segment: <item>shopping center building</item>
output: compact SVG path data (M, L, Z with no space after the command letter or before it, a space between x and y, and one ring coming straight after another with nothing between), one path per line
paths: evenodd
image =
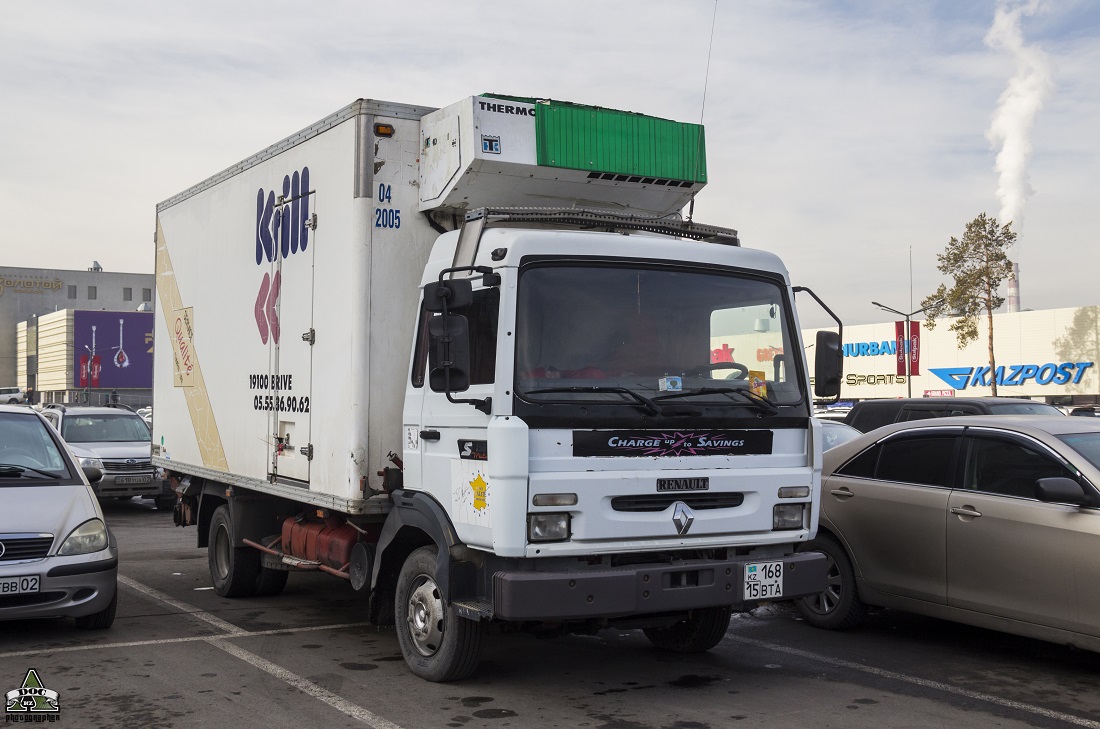
M102 401L114 392L122 402L146 398L151 391L152 313L155 305L154 274L106 272L95 262L88 270L43 269L0 266L0 386L14 386L36 393L35 399L67 402L86 392L92 402ZM81 377L82 363L84 370L83 387Z
M1100 306L1084 307L993 314L995 370L990 369L986 317L980 318L977 339L960 349L950 318L938 319L933 330L920 321L916 366L909 378L905 376L905 357L899 358L895 321L843 327L844 369L840 399L850 401L879 398L953 396L991 396L991 381L996 380L998 396L1031 398L1058 405L1100 403ZM813 343L817 329L803 330L804 341ZM811 376L814 356L808 356Z

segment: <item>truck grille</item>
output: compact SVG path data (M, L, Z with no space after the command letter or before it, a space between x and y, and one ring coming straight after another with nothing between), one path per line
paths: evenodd
M744 501L744 495L738 491L727 493L677 493L637 495L612 497L611 504L613 509L622 512L661 512L677 502L682 502L693 509L702 510L732 508L742 505Z
M0 562L37 559L45 558L53 541L53 535L14 535L10 536L0 535Z
M103 461L104 471L131 471L152 470L152 465L151 460L136 460L132 463L128 463L124 461Z

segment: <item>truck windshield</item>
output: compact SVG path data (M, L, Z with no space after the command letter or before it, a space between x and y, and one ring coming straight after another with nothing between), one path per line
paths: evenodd
M793 325L783 284L777 280L735 272L690 270L608 264L547 262L524 267L519 282L517 318L516 392L530 402L595 402L624 404L622 389L659 403L712 404L771 411L769 404L788 405L804 401L803 377L794 363L799 355L790 332ZM749 397L731 397L731 389L748 391Z

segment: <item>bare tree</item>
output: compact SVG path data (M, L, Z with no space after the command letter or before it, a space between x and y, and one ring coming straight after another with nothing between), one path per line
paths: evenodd
M1009 222L1000 227L997 220L983 213L967 224L962 240L952 237L943 253L937 255L939 272L952 277L954 284L949 288L941 283L934 294L922 300L922 306L927 307L925 324L929 330L934 329L937 318L944 316L957 317L949 328L955 332L960 349L977 339L979 318L984 312L988 325L988 353L990 369L991 395L997 396L993 314L1005 301L998 291L1002 283L1013 278L1012 265L1005 251L1017 240Z

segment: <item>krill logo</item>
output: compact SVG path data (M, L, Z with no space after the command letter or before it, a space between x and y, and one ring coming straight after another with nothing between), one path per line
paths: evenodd
M310 217L309 204L309 169L305 168L284 176L280 194L277 199L275 190L258 189L256 200L255 248L255 262L258 267L306 251L309 244ZM277 270L273 276L268 272L264 273L254 307L254 314L262 343L267 344L269 337L275 344L279 344L280 330L277 305L281 289L281 272Z

